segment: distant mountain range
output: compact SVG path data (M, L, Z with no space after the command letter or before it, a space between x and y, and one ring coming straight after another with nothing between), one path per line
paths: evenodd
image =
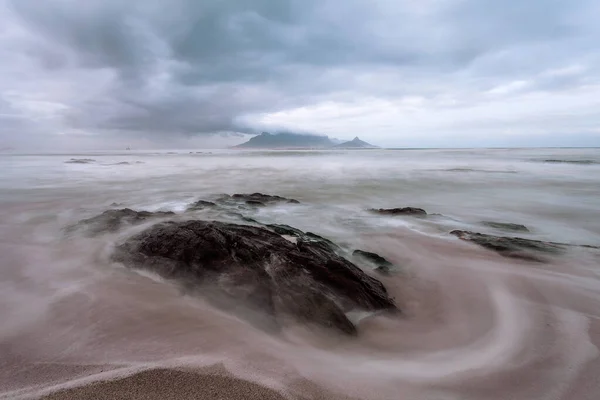
M322 136L306 134L290 133L282 133L272 134L264 131L263 133L252 138L246 142L234 147L241 149L311 149L334 148L342 149L377 148L377 147L363 141L356 137L353 141L342 142L336 139L332 139L326 136Z

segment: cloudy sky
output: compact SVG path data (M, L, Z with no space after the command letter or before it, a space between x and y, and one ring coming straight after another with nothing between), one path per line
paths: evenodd
M246 133L283 130L323 134L342 139L360 138L384 146L414 147L523 146L600 146L600 1L594 0L81 0L0 0L0 149L101 148L211 147L242 142Z

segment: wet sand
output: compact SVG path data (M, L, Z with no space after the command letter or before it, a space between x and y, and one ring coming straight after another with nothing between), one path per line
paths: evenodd
M180 370L157 369L142 372L132 376L112 381L99 382L76 388L60 391L42 398L49 400L72 400L77 399L100 400L138 399L156 400L183 399L215 399L284 400L283 396L272 390L254 383L231 377Z
M295 385L295 393L287 393L283 394L264 386L235 377L222 368L217 367L199 370L183 369L157 369L149 370L116 380L101 381L78 387L58 391L41 397L46 400L73 400L77 399L100 400L140 399L151 400L178 400L193 399L230 400L323 400L327 399L340 400L353 400L348 397L328 392L308 382L301 382Z

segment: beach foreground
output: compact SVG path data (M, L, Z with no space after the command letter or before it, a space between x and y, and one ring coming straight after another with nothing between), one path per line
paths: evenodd
M306 397L291 396L287 398L273 390L254 383L223 374L167 369L157 369L142 372L128 377L112 381L99 382L76 388L60 391L44 397L47 400L73 400L78 399L101 400L141 399L154 400L201 399L230 400L282 400L289 398L302 400ZM326 393L317 394L313 392L308 398L315 399L328 399L339 398Z

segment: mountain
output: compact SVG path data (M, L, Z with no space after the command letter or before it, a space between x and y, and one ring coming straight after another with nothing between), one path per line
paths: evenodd
M355 137L352 141L348 141L334 146L336 148L356 149L360 148L361 149L377 148L377 146L375 146L361 140L357 137Z
M251 138L250 140L235 147L236 148L249 149L253 148L258 149L279 149L302 148L324 148L333 147L335 144L329 137L305 134L285 133L271 134L267 132L263 132L262 134Z

